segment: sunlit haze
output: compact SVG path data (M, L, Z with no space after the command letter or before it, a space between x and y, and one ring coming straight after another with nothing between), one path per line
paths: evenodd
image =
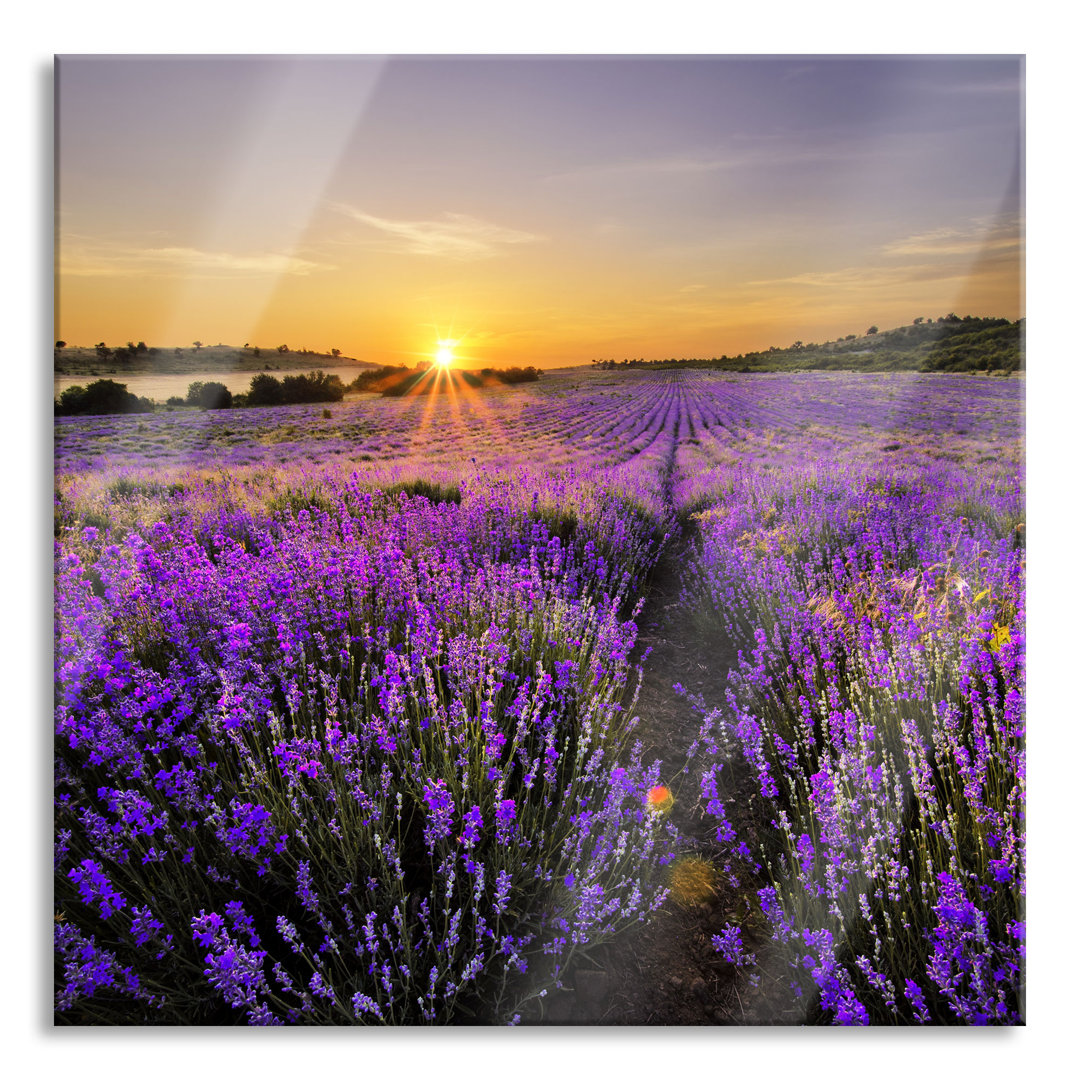
M215 58L65 57L58 60L57 337L78 345L138 340L168 346L201 342L330 350L377 363L558 366L602 359L714 356L843 336L948 313L1023 316L1023 65L1021 57L785 58L454 57L428 58Z

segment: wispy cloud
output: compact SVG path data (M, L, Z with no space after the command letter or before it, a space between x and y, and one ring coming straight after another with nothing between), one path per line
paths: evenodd
M837 138L816 138L809 132L798 145L778 136L734 136L727 146L717 149L693 150L650 157L592 163L543 177L547 182L560 182L594 178L605 179L620 177L673 177L712 174L759 168L772 168L824 161L832 162L859 157L866 153L865 148L843 144Z
M780 285L797 285L825 289L853 289L862 291L896 286L916 281L950 279L964 272L962 268L924 263L890 267L870 266L856 266L827 271L810 271L785 277L747 281L746 285L750 287L774 287Z
M189 248L170 248L148 249L143 254L147 260L165 265L183 265L195 270L219 270L246 273L289 274L305 275L321 268L319 264L293 256L275 253L251 255L238 255L220 252L207 252Z
M878 248L878 257L864 264L829 270L812 270L775 279L750 281L745 284L755 287L785 285L807 286L812 288L865 290L892 287L918 281L946 281L970 275L976 262L985 268L993 265L1006 266L1018 259L1022 242L1022 224L1015 215L1005 217L973 219L959 226L946 226L900 237Z
M127 276L147 273L162 276L191 276L306 275L329 267L290 255L279 253L236 254L225 252L211 252L185 247L156 247L152 248L81 245L73 248L61 248L59 266L61 274L81 276Z
M677 154L651 158L597 163L549 175L543 179L555 182L582 179L640 175L645 176L672 176L700 174L734 169L749 163L745 155Z
M407 221L388 219L369 214L343 204L334 204L335 210L381 233L390 250L406 254L443 257L466 261L490 258L502 253L504 246L533 243L543 239L538 235L488 222L468 215L446 212L435 220Z
M904 237L885 245L882 251L888 257L928 256L974 256L1016 249L1020 246L1020 225L1016 219L999 221L976 220L963 227L945 227Z

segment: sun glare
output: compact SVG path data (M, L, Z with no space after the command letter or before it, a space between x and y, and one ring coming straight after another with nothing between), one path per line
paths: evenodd
M437 349L435 356L438 363L443 366L448 366L453 360L453 351L452 347L453 343L447 342L440 342Z

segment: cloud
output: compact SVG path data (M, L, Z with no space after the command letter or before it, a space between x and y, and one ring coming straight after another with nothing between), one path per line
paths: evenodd
M904 237L885 245L882 251L888 257L926 256L974 256L1017 249L1020 244L1020 225L1016 219L989 222L981 218L963 227L945 227Z
M745 284L755 287L783 285L862 290L894 287L913 282L946 281L972 276L976 264L985 271L995 265L1005 267L1017 263L1022 243L1022 226L1018 216L1010 215L999 219L985 218L974 219L960 226L947 226L902 237L885 244L878 250L887 262L846 267L832 270L810 271L774 279L750 281Z
M844 145L834 137L825 138L805 132L800 142L792 142L788 137L770 135L732 136L727 145L720 149L680 152L653 157L593 163L543 177L546 182L559 182L626 177L679 177L808 164L821 161L834 163L842 159L856 159L866 154L865 148Z
M1012 212L1001 216L975 218L956 226L945 226L900 237L878 248L878 257L864 264L827 270L811 270L774 279L747 281L745 285L755 288L773 288L779 286L801 286L809 289L863 292L886 289L893 290L913 284L966 282L979 277L1015 271L1019 265L1023 240L1022 217Z
M735 155L723 156L692 154L678 154L654 158L630 160L593 164L546 176L545 180L558 182L570 180L640 175L645 176L672 176L701 174L733 169L748 163L748 159Z
M798 285L817 288L841 289L846 288L864 290L895 286L915 281L947 280L964 272L953 267L944 267L940 264L910 264L896 267L879 267L857 266L828 271L812 271L780 278L748 281L744 284L750 287L773 287L779 285Z
M382 233L389 241L389 249L398 253L449 258L464 261L470 261L489 258L502 253L500 249L504 246L537 242L542 238L537 235L487 222L465 214L445 213L437 220L419 221L390 220L366 213L338 203L333 209Z
M144 259L165 266L184 267L191 271L205 270L277 275L288 274L306 275L321 268L319 264L284 254L272 253L253 255L236 255L219 252L205 252L194 249L170 247L146 250L141 254Z
M96 246L92 245L66 250L62 243L59 268L62 275L89 276L129 276L135 274L151 274L165 276L207 276L212 277L242 275L306 275L329 267L290 255L271 253L241 255L224 252L211 252L185 247L166 247L152 248Z

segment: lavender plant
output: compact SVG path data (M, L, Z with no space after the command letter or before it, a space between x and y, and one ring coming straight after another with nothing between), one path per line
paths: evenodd
M57 544L57 796L58 1011L80 1022L396 1023L511 1020L527 997L555 984L574 951L646 915L663 897L659 868L674 839L645 801L656 776L626 742L634 624L620 617L628 586L658 552L635 515L614 512L612 499L596 492L565 542L549 530L542 513L507 506L494 491L444 503L326 483L331 506L263 514L227 501L236 491L206 487L171 499L166 518L118 538L93 526L63 533Z
M772 808L773 841L763 853L772 881L760 894L775 936L790 952L794 993L814 989L821 1014L837 1023L1016 1023L1022 1019L1024 931L1024 551L1021 530L999 525L1014 520L1019 480L1007 476L975 493L960 475L924 477L920 484L850 471L747 485L707 522L697 570L723 629L743 647L728 701L712 716L720 741L737 750L757 778L760 795ZM982 505L981 520L957 514L956 506Z

